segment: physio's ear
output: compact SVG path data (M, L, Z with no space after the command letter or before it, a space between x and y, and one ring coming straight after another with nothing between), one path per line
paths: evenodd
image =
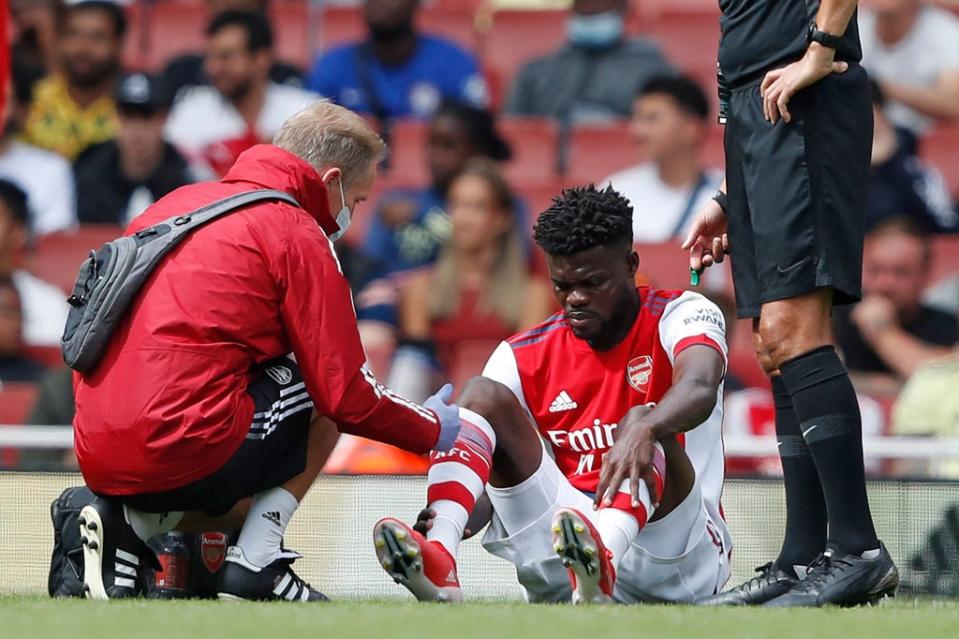
M329 187L335 180L342 178L342 172L340 168L336 167L332 167L323 172L321 176L321 180Z

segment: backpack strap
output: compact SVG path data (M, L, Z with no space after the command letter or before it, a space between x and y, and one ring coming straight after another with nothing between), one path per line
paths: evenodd
M240 193L229 196L203 206L188 213L173 216L155 225L135 233L134 237L141 241L152 236L165 234L171 232L178 236L187 234L194 229L228 213L253 203L268 200L280 200L299 208L300 204L290 195L282 191L271 189L260 189Z

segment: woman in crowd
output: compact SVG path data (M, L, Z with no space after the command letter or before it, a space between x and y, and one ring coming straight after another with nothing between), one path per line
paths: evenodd
M547 317L553 307L553 300L546 282L531 271L529 258L516 223L514 198L506 182L494 164L487 160L472 160L449 186L447 208L452 225L450 239L441 252L434 267L411 274L400 295L399 322L404 341L394 360L391 377L410 398L425 397L443 378L462 382L464 377L479 373L485 360L500 341L521 329L534 325Z

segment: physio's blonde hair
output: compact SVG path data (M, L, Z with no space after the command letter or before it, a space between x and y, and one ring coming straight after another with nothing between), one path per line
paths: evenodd
M318 171L324 168L335 166L343 171L344 186L350 186L367 175L372 165L380 161L386 152L386 145L366 120L354 112L325 100L318 100L286 120L274 138L273 143L306 161Z

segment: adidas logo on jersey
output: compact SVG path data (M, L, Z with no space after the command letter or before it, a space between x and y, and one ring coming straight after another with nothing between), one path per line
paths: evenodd
M269 511L263 513L262 516L276 525L279 526L281 525L281 516L279 511Z
M556 397L551 404L549 408L549 412L554 413L572 410L578 408L578 404L573 400L565 390L562 390Z

